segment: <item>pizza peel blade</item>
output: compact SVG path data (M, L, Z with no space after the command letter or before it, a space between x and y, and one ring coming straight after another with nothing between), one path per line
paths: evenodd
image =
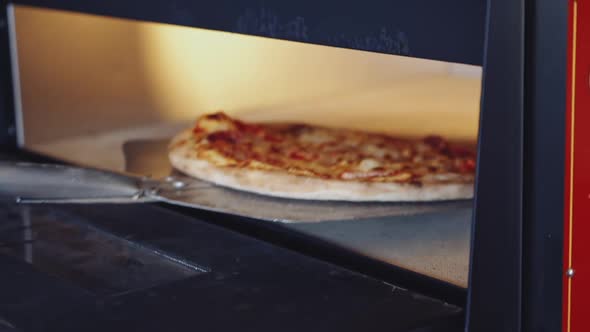
M381 217L406 216L443 211L460 208L471 208L471 200L415 203L359 202L325 201L297 200L265 196L226 188L186 176L173 170L167 159L167 139L140 139L125 142L122 147L125 163L123 172L106 171L94 168L25 163L0 163L0 198L16 200L22 203L38 204L42 203L49 204L67 203L74 204L164 202L170 204L255 219L287 223L297 223L345 220L356 220Z
M177 180L190 185L181 191L167 190L159 192L159 199L169 203L188 207L197 208L245 217L281 222L294 222L298 223L343 220L354 220L381 217L412 215L441 211L459 208L471 208L471 201L456 201L413 203L367 202L319 201L288 199L266 196L220 187L200 180L188 177L174 170L167 159L167 147L170 139L135 139L126 141L123 145L123 151L125 162L125 171L146 176L165 178L171 176Z
M135 203L149 200L149 196L142 194L142 179L117 173L88 168L72 167L63 165L16 162L1 162L0 167L0 198L7 200L14 200L21 203Z
M447 210L470 206L468 201L457 201L433 203L366 203L298 200L270 197L224 188L202 181L177 174L158 180L145 177L96 169L48 164L20 163L0 163L0 198L15 200L20 203L39 204L65 204L134 203L163 202L180 206L223 213L238 216L277 222L315 222L337 220L350 220L380 217L410 215Z

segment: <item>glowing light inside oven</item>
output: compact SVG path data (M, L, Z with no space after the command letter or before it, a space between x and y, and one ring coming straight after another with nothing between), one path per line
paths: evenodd
M419 59L290 42L222 32L21 7L15 7L23 100L26 140L33 143L155 123L193 120L198 114L220 109L253 120L289 120L391 132L403 135L422 135L436 133L459 139L474 139L477 132L481 78L481 68ZM74 122L77 126L63 126L67 122Z

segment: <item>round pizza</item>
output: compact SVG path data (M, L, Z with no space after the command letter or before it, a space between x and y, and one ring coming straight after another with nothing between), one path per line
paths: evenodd
M471 145L452 143L439 136L431 136L418 139L397 137L384 134L291 123L247 123L233 118L221 112L200 116L193 127L178 134L169 144L169 158L173 167L186 174L224 187L266 195L288 198L312 200L373 201L429 201L467 199L473 196L475 165L475 148Z

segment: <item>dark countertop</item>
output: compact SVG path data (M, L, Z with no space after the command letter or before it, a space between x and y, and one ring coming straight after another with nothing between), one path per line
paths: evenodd
M271 245L154 205L34 206L3 204L0 208L0 253L0 269L3 273L0 285L0 317L22 331L125 331L129 330L158 331L166 330L187 331L197 328L209 331L234 329L263 331L338 330L405 331L420 327L435 325L446 330L450 324L460 328L461 309L303 255ZM87 233L96 233L115 242L129 244L129 248L142 248L144 256L155 251L160 257L199 267L199 273L183 275L182 271L162 282L142 288L110 286L83 275L91 269L90 276L105 276L104 270L118 253L100 247L84 245L97 239ZM89 260L88 256L57 259L58 264L52 264L52 252L70 250L94 255L94 260L104 265L93 270L83 263ZM157 264L146 270L146 275L167 268ZM125 255L134 256L132 250L120 246ZM8 250L7 245L23 248Z
M232 329L264 331L366 330L373 331L458 331L463 330L463 314L462 309L379 280L206 222L208 214L187 216L154 204L104 205L20 205L0 203L0 331L12 326L21 331L168 331L190 331L194 330L223 331ZM0 160L16 160L43 161L42 157L22 153L0 154Z

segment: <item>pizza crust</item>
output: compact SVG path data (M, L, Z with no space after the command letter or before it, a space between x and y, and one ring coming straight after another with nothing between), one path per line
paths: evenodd
M171 143L169 153L169 158L173 167L186 174L225 187L265 195L286 198L308 200L319 200L401 202L434 201L446 200L469 199L473 197L473 183L442 184L425 184L421 186L398 183L368 182L358 182L307 177L276 171L258 170L217 166L205 160L197 158L196 152L191 150L190 145L179 143L189 138L191 134L189 129L175 136Z

